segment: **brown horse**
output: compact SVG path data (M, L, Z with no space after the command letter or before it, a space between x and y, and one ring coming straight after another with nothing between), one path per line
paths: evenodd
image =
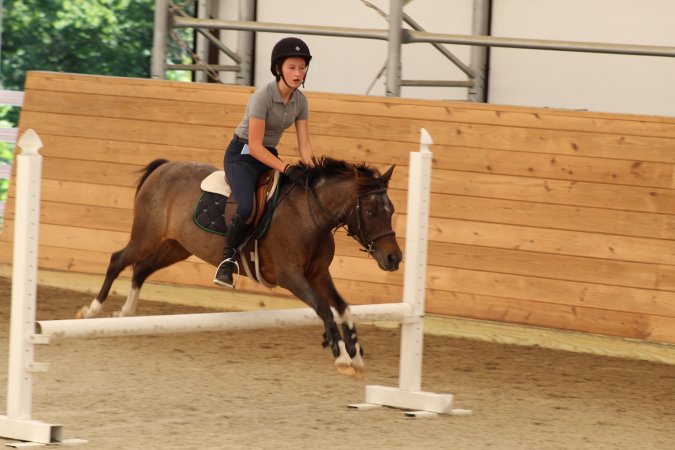
M363 366L362 352L348 306L336 289L329 271L335 248L333 235L336 228L343 227L374 257L382 270L397 271L402 257L391 223L394 208L387 194L388 183L394 167L382 174L378 170L363 164L351 164L344 161L323 157L316 160L312 168L300 163L308 174L304 187L282 176L278 205L274 211L266 233L257 243L260 273L268 284L277 285L287 289L316 311L325 326L323 345L331 348L339 371L349 374L359 373ZM141 286L151 273L194 255L216 267L220 262L224 241L224 236L204 231L193 222L193 208L201 193L200 182L217 168L206 164L194 162L155 160L145 168L137 186L131 235L128 245L112 255L101 290L90 306L83 307L77 315L84 318L96 316L100 312L114 280L126 266L133 265L132 285L127 300L116 316L127 316L135 313ZM331 306L337 310L342 322L342 336L334 319ZM241 255L250 253L244 250L237 256L241 266Z

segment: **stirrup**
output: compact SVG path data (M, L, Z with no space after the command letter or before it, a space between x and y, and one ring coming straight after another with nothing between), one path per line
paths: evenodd
M231 258L225 258L218 266L216 272L214 276L213 281L216 285L223 286L221 287L235 288L239 278L239 266L236 260ZM231 284L224 282L217 278L217 274L221 267L221 266L226 263L234 264L236 271L236 280L233 276L233 282ZM232 272L234 275L234 270Z

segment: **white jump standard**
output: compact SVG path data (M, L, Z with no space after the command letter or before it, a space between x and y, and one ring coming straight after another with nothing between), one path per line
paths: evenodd
M32 419L32 373L47 371L48 364L34 362L34 344L47 344L48 338L34 334L35 322L37 278L37 259L40 206L41 170L42 156L38 153L43 144L34 130L27 130L16 144L23 151L16 157L17 169L15 217L10 329L10 338L7 393L7 416L0 415L0 436L11 439L41 443L51 443L74 444L86 442L81 440L62 440L62 425L43 423Z
M405 415L414 416L423 416L431 414L450 414L459 415L470 414L470 410L452 408L453 395L421 391L424 326L426 266L428 242L428 228L430 204L431 176L433 154L428 149L433 142L427 130L422 127L420 152L410 152L406 232L405 265L403 303L411 306L412 313L401 322L401 339L399 381L399 388L374 385L366 386L366 403L349 405L358 409L371 409L374 405L392 407L409 410Z
M33 345L48 343L50 339L141 335L315 325L322 323L311 308L287 310L219 313L164 316L123 317L79 320L56 320L36 322L37 257L39 224L41 171L40 138L29 129L17 143L23 151L17 157L16 207L15 220L7 407L7 415L0 416L0 437L40 444L72 445L87 442L75 439L63 440L61 425L43 423L32 419L32 372L47 371L48 365L34 362ZM398 387L366 386L365 403L349 406L363 410L378 406L387 406L409 410L406 414L418 416L433 414L465 414L470 411L452 409L453 395L421 391L421 382L428 220L432 154L427 147L432 143L429 134L422 128L421 151L410 154L406 256L403 303L350 306L351 318L360 321L401 321L401 352ZM18 447L32 444L13 444Z

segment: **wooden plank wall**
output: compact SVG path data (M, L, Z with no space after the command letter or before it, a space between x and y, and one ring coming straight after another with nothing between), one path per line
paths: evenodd
M432 189L427 301L429 313L541 326L675 344L675 119L463 103L310 93L312 139L317 152L353 161L366 161L380 168L397 164L389 194L396 207L395 228L404 248L408 152L418 150L419 127L427 127L433 138L434 167ZM39 256L41 268L101 274L101 281L111 252L124 246L130 229L134 187L139 169L155 158L202 160L220 167L224 149L243 112L252 89L228 86L34 72L27 77L20 129L35 128L44 142L42 219ZM343 295L352 303L390 302L401 299L403 272L386 273L357 250L357 246L340 231L332 272ZM193 258L155 274L151 280L210 287L213 268ZM0 264L10 264L14 205L10 197L0 245ZM284 159L296 158L295 135L289 131L279 147ZM248 280L242 280L241 289L267 292Z

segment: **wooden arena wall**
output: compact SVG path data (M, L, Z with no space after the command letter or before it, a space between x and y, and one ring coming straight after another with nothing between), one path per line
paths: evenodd
M435 141L427 285L427 309L429 313L556 328L675 344L675 119L668 118L450 102L310 93L312 140L317 153L354 161L366 161L381 169L397 164L389 194L396 207L395 226L401 247L405 248L408 156L419 147L419 128L426 127ZM19 129L34 128L42 138L44 155L39 260L42 269L100 274L102 282L110 253L125 246L131 224L134 187L142 167L155 158L201 160L221 167L224 149L242 115L252 89L231 86L37 72L31 72L27 79ZM379 270L342 231L337 233L337 254L331 269L339 289L352 304L400 301L404 270L390 274ZM213 268L194 258L154 274L153 281L211 287ZM14 202L11 189L0 245L0 264L11 264ZM292 129L285 136L279 149L285 161L297 159L295 136ZM240 289L261 292L268 291L243 278Z

